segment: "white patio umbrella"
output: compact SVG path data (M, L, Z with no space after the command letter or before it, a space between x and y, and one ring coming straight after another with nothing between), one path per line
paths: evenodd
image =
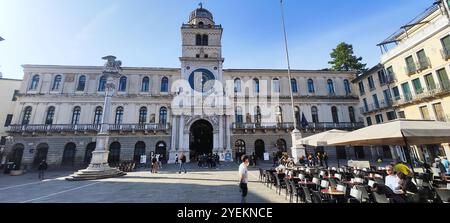
M326 146L328 145L328 141L335 138L341 137L347 133L349 133L346 131L333 129L328 131L317 134L301 139L298 144L306 145L315 147L322 146Z
M341 137L328 140L329 145L347 145L358 146L381 145L398 145L405 146L407 152L410 153L409 149L409 145L441 144L450 142L450 123L433 121L417 120L406 120L402 119L382 124L375 125L364 128L348 133ZM412 163L410 163L411 168L414 174L414 167Z
M417 120L398 120L382 124L369 126L346 134L340 137L330 139L328 142L329 145L347 145L358 146L381 145L402 145L400 146L413 145L438 144L450 142L450 123L433 121Z

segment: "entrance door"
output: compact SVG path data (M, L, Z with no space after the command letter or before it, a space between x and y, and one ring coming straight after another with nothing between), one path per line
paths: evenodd
M89 165L91 161L92 157L92 153L95 149L96 148L96 144L97 143L93 142L87 145L85 153L84 162L85 165Z
M133 161L139 165L140 165L141 156L144 155L145 155L145 148L146 146L144 142L140 141L136 143L135 146Z
M190 140L189 138L190 146L189 144L190 152L190 156L191 160L195 160L195 158L199 155L212 153L213 147L213 127L208 121L204 120L199 120L192 124L191 128L190 129Z
M70 167L74 165L75 156L76 150L76 145L73 143L70 143L66 144L63 154L62 162L61 165L63 166Z
M48 145L45 143L41 144L39 144L37 148L37 152L35 156L34 163L33 161L34 167L38 167L40 163L44 160L48 161L47 160L48 149Z
M258 159L263 160L264 160L265 146L264 141L262 140L258 140L256 141L255 142L255 154Z
M120 161L120 156L121 144L118 142L114 142L110 145L109 152L108 161L109 165L113 167L118 166L118 165Z
M160 155L160 159L165 162L167 160L166 157L167 153L166 155L167 146L166 148L166 143L162 141L161 141L157 143L156 146L155 150L155 154L159 154Z
M355 155L357 159L365 159L365 157L364 148L360 146L356 146L354 147L355 153Z
M14 146L13 153L12 157L10 161L15 163L16 167L16 168L20 168L23 156L24 148L25 147L21 144L18 144Z

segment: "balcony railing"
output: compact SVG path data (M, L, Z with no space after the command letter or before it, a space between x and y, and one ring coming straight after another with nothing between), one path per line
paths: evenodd
M441 96L442 95L450 93L450 85L446 85L440 86L441 85L436 85L436 87L425 91L423 89L418 93L414 95L408 95L407 97L403 98L404 99L400 98L398 100L394 101L393 106L400 106L411 103L418 102L432 98Z
M94 132L96 133L100 131L100 124L80 124L74 125L68 124L46 125L42 125L13 125L9 126L8 133L53 133L76 132ZM126 132L147 131L165 131L170 129L170 124L161 124L158 123L154 124L113 124L109 125L109 130L113 132L114 131Z
M419 72L423 70L425 70L431 67L431 64L429 59L428 57L426 58L421 59L417 62L416 67L418 68L417 71L419 71Z
M417 68L415 64L410 64L405 67L405 71L408 76L415 74L417 72Z
M392 74L387 74L386 77L386 84L395 83L397 80L395 74L391 73Z
M376 104L369 104L367 108L367 109L364 107L360 107L360 110L362 114L366 114L368 113L375 112L379 111L383 109L391 108L393 104L392 101L389 101L381 100L378 105Z
M324 131L334 129L353 130L365 127L363 122L342 122L338 123L328 122L320 122L318 123L308 123L308 126L303 127L299 125L297 128L305 130ZM232 129L237 130L264 130L275 129L290 130L294 129L294 123L279 123L281 124L273 123L233 123Z
M448 60L450 59L450 49L447 49L445 48L441 50L441 54L443 59L447 61Z

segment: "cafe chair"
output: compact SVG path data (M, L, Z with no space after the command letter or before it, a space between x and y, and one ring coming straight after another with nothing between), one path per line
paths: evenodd
M293 191L291 185L290 180L286 178L284 178L284 182L286 186L285 189L285 199L286 201L288 196L289 196L289 200L291 204L292 203L293 197Z
M304 193L304 198L306 199L304 199L306 203L313 203L310 189L308 187L304 186L302 186L302 189Z
M377 192L373 192L372 194L374 198L375 203L392 203L392 201L388 198L387 198L385 194L381 194Z
M276 174L275 172L274 177L275 175L276 185L276 190L277 188L276 192L280 195L281 195L281 191L282 189L286 189L286 184L284 180L282 181L280 178L282 177L283 179L285 175L283 174Z

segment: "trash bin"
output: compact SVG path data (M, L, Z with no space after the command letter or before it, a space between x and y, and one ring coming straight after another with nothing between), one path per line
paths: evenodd
M4 172L6 174L10 174L11 170L13 170L15 165L15 163L13 162L10 162L6 163L6 164Z

